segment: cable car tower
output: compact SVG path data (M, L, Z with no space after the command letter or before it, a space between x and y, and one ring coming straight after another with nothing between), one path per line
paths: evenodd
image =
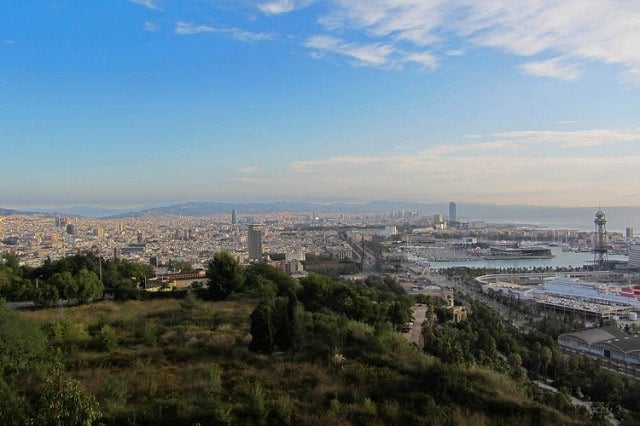
M605 213L600 209L596 212L594 221L595 227L594 256L594 266L599 269L604 269L606 265L608 258L607 237Z

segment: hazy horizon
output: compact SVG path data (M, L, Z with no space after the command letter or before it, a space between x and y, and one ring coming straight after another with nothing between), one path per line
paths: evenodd
M608 1L524 2L388 0L364 3L351 0L262 0L205 2L198 0L117 0L110 2L6 2L0 6L0 137L4 159L0 174L0 203L8 206L47 205L158 205L180 200L337 199L460 200L508 205L591 206L638 205L640 174L640 55L636 45L640 27L640 3Z
M331 203L325 202L275 200L271 202L262 201L248 202L207 201L184 203L170 203L159 206L149 206L114 209L95 206L74 206L33 209L26 208L16 210L39 212L59 212L67 214L99 218L149 209L165 209L176 205L176 210L169 210L170 214L180 214L200 216L207 214L229 213L233 207L241 214L252 212L259 214L282 211L305 212L311 211L326 212L321 206L333 206L332 211L357 214L368 213L388 213L394 209L417 209L427 216L439 213L448 215L448 202L427 203L421 202L410 202L395 200L378 200L362 203L352 203L342 200ZM567 207L516 205L504 205L460 202L456 201L459 219L463 221L485 221L495 223L509 223L532 224L539 226L558 229L592 230L595 212L602 207L607 217L609 230L622 232L629 226L640 230L640 206L609 206ZM195 205L195 209L182 209L183 205ZM344 210L335 210L336 207L345 206ZM201 204L212 204L204 209ZM306 211L300 209L308 204ZM154 214L167 214L163 212Z
M452 201L456 202L458 206L467 204L480 205L491 207L513 207L567 209L601 209L605 210L609 208L640 208L640 203L627 205L567 205L531 204L476 202L448 200L427 201L412 199L379 199L359 200L339 199L329 200L272 198L274 199L212 199L176 200L163 202L136 204L105 204L85 202L66 204L42 204L37 202L21 204L0 203L0 208L25 211L29 209L39 211L49 211L57 209L85 208L92 209L117 210L138 210L194 203L222 203L243 205L250 204L295 203L309 203L321 205L330 205L343 203L357 205L362 205L381 202L386 203L434 205L440 204L445 205Z

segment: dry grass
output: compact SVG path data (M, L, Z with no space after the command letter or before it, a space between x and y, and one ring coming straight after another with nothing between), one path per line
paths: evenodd
M29 311L23 311L24 315L37 321L44 324L50 324L57 320L66 316L71 318L76 321L81 321L91 326L96 325L101 321L107 320L109 322L127 322L137 318L144 317L153 314L159 314L180 309L180 305L178 300L170 299L164 300L136 301L117 302L115 301L102 301L87 305Z

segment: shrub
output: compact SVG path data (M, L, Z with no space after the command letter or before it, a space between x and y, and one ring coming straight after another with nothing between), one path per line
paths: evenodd
M95 338L96 345L100 350L109 352L116 348L118 344L118 338L115 329L109 325L105 323L102 327L98 333Z

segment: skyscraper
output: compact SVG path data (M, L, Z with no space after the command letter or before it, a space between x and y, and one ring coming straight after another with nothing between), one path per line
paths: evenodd
M237 218L235 209L233 209L231 213L231 222L234 226L237 222Z
M262 224L253 224L248 226L248 239L247 237L248 244L249 260L261 260L263 255L262 250Z
M449 204L449 222L456 222L457 220L457 207L455 202L451 201Z

